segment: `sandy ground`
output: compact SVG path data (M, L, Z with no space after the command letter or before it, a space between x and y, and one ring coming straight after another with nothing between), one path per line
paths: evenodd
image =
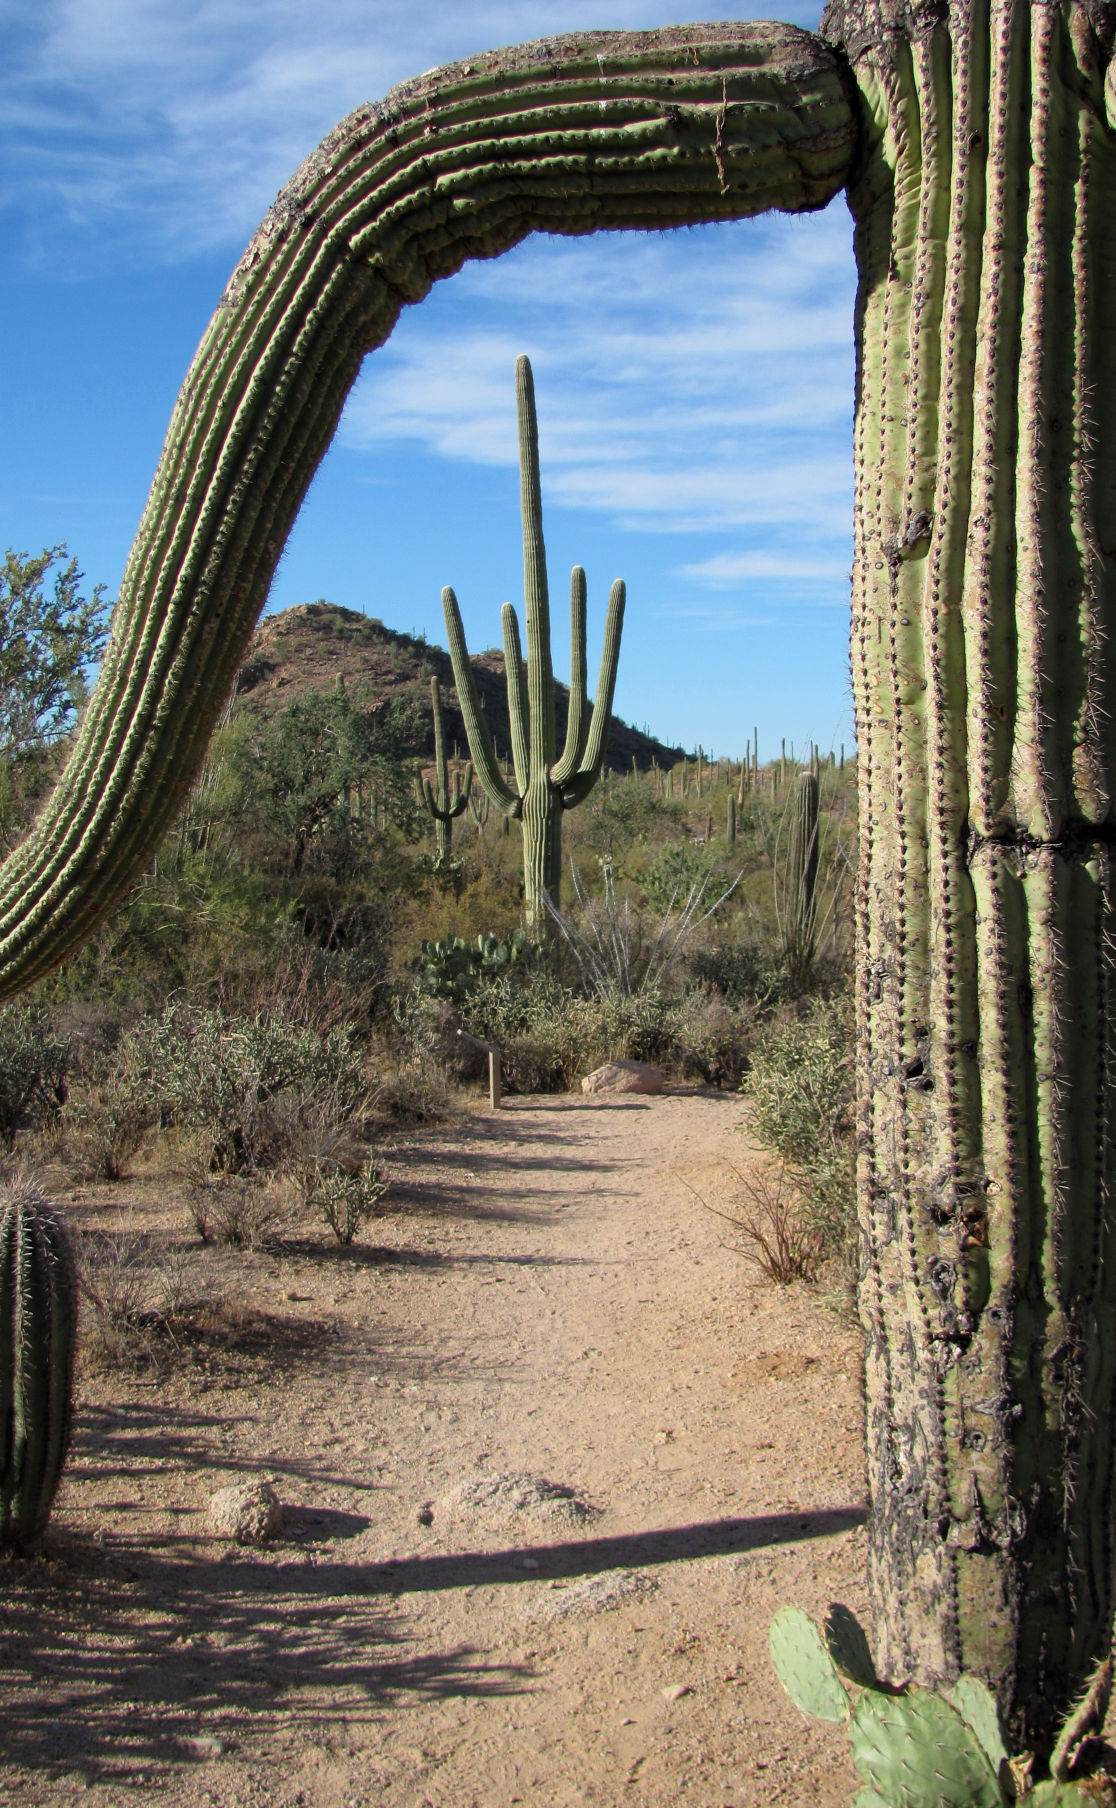
M519 1099L398 1152L391 1210L351 1252L310 1237L276 1254L194 1251L199 1273L244 1300L239 1333L208 1352L193 1345L155 1372L84 1377L73 1454L44 1560L6 1563L0 1655L0 1799L19 1804L205 1804L220 1808L507 1808L518 1803L695 1808L848 1804L855 1786L841 1728L805 1723L776 1685L767 1656L767 1624L786 1601L819 1615L836 1599L863 1614L864 1533L857 1339L804 1288L757 1284L724 1222L698 1202L732 1209L733 1172L759 1159L740 1133L738 1098L679 1092L648 1100ZM224 1483L272 1476L289 1515L283 1539L266 1551L243 1550L206 1534L207 1498ZM111 1211L190 1246L181 1205L143 1176L75 1200L78 1224ZM573 1495L549 1497L540 1477Z

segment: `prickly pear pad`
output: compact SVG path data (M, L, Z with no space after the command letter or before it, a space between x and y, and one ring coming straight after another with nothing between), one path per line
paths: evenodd
M849 1698L830 1654L815 1624L802 1609L791 1606L780 1610L771 1624L769 1639L771 1659L781 1684L802 1712L824 1720L843 1721L849 1714Z
M853 1760L860 1775L894 1808L1004 1808L1006 1800L985 1750L957 1711L942 1698L917 1688L906 1694L893 1696L872 1691L864 1694L855 1705L850 1730Z

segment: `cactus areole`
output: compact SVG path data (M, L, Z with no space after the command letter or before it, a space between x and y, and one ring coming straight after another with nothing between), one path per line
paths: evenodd
M968 1671L988 1677L1012 1715L1014 1744L1042 1743L1108 1643L1113 1619L1116 1284L1113 843L1116 688L1116 165L1113 6L1091 0L903 5L894 0L850 0L826 12L821 35L754 22L570 36L477 57L405 85L346 118L292 178L236 268L181 393L125 577L104 670L58 787L29 839L0 869L0 989L13 992L65 957L106 913L156 846L192 784L289 530L363 358L438 278L542 230L574 234L816 209L847 189L859 263L853 650L859 750L861 861L858 897L859 1161L872 1587L880 1668L933 1683Z

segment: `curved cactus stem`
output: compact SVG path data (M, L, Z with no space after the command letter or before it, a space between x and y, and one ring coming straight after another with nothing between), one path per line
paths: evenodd
M518 621L514 606L506 601L501 607L501 622L505 667L505 676L513 765L517 788L521 796L528 788L530 767L528 719L529 714Z
M577 773L562 792L563 808L573 808L587 796L598 779L604 761L615 687L627 589L622 579L613 583L610 594L598 684L586 743Z
M571 572L570 594L571 650L569 700L566 736L562 754L550 771L551 783L560 791L576 772L584 752L588 732L587 653L586 617L587 613L587 595L585 571L576 565Z
M494 805L509 818L520 814L520 800L507 784L498 762L487 722L481 704L468 654L459 609L454 591L448 586L443 588L442 599L450 656L473 766L481 784Z
M793 27L746 22L632 33L584 32L485 55L403 84L379 104L360 107L332 131L286 186L236 268L183 386L124 578L104 665L62 776L31 835L0 869L0 993L12 993L50 969L88 936L148 860L185 800L263 604L282 549L366 353L387 339L402 308L472 257L494 257L537 229L571 233L674 226L823 207L847 181L858 151L859 121L839 56L815 36Z

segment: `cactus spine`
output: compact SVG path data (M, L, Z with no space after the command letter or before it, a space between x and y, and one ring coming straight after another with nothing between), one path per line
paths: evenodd
M431 691L435 741L434 778L421 777L421 793L424 804L435 824L436 850L438 861L448 859L451 850L453 821L463 814L469 801L473 772L471 763L466 764L464 778L458 769L450 773L446 756L443 717L439 682L436 676L431 676Z
M69 1442L76 1319L76 1291L72 1257L65 1233L42 1197L28 1186L17 1186L0 1199L0 1543L24 1548L43 1534L57 1488Z
M571 671L569 712L564 752L556 758L555 706L534 386L529 360L521 354L515 368L519 449L527 654L525 679L518 620L513 604L505 603L501 615L515 785L509 784L500 771L470 665L456 595L448 586L442 594L450 652L474 767L486 792L508 820L520 819L523 839L525 908L528 925L538 934L543 928L547 897L557 904L561 885L561 814L584 800L602 773L616 675L625 600L625 585L617 579L610 592L599 681L590 718L586 674L586 587L584 570L576 566L571 575Z

